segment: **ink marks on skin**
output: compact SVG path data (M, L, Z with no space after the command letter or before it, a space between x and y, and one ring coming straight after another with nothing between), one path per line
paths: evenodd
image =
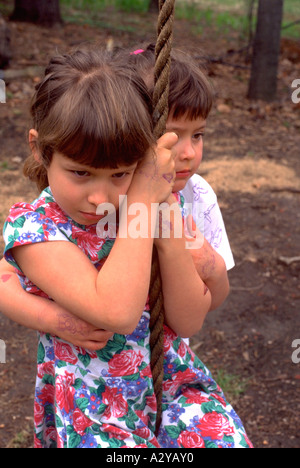
M156 163L154 162L146 162L148 163L143 163L143 166L138 169L138 173L145 176L145 177L150 178L153 180L158 180L159 178L158 168ZM149 171L146 170L146 167L149 167ZM153 170L154 167L154 172Z
M71 334L72 335L79 334L83 336L85 336L87 332L87 328L81 320L68 314L60 313L59 318L58 329L63 332L67 332Z
M212 252L209 256L208 254L207 260L203 266L202 267L202 277L205 279L209 278L211 276L215 269L215 265L216 261L215 257L213 253Z
M150 178L153 180L157 180L161 177L166 180L170 184L174 182L175 178L175 173L166 173L161 176L159 174L158 167L156 163L154 162L150 162L148 163L144 163L142 168L138 169L138 173L143 175L148 178ZM149 173L146 169L146 166L150 166L149 169L150 169ZM154 167L154 172L153 170Z
M213 273L215 269L216 265L216 259L214 253L214 251L206 241L205 244L200 250L196 250L192 251L192 255L194 262L196 268L200 276L203 281L207 280Z
M168 174L163 174L163 176L162 176L168 183L172 183L174 180L174 174L170 173L166 173Z
M12 275L8 274L4 274L0 276L0 278L1 282L5 283L10 279Z

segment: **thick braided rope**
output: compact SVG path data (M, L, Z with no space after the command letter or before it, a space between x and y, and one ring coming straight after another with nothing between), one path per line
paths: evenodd
M169 76L173 29L174 11L175 0L160 0L159 5L160 10L158 20L157 33L155 75L155 85L153 97L153 111L154 133L157 139L164 133L168 114ZM151 367L155 393L157 401L156 434L157 434L160 426L162 413L162 395L163 373L164 351L164 333L163 329L164 319L164 312L162 286L157 252L154 246L150 284L149 303L151 312L150 319L150 331Z
M155 51L156 58L155 69L155 84L153 96L153 106L154 110L153 114L154 130L155 137L158 138L164 133L168 114L169 77L170 65L171 60L170 56L172 47L174 12L175 0L159 0L159 6L160 10L159 13L157 29L157 39Z

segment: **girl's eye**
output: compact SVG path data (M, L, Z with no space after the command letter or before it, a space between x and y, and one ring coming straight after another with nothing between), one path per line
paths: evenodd
M197 141L201 140L204 136L204 133L198 133L193 135L193 139L197 140Z
M90 174L86 171L73 171L73 172L75 175L76 176L80 178L88 176Z
M121 179L125 177L128 173L126 172L120 172L122 173L117 173L113 174L113 178Z

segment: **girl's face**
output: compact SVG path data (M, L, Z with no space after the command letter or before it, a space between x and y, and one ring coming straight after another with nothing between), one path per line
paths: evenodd
M206 122L204 119L200 118L194 120L190 120L184 117L174 120L171 115L168 119L166 127L166 131L175 132L178 136L178 142L174 145L172 150L175 158L175 162L176 180L172 191L176 192L182 190L185 186L188 180L197 170L201 162L203 153L203 138L205 130Z
M96 214L97 206L103 203L112 203L117 211L119 207L119 195L125 195L129 188L137 163L131 166L123 166L116 169L95 169L72 160L59 153L54 153L48 171L48 179L51 190L56 201L63 211L75 221L80 224L85 225L90 225L95 224L103 217Z

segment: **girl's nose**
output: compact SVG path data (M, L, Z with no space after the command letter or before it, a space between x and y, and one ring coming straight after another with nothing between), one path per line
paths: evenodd
M180 159L193 159L195 156L195 151L193 145L191 141L183 141L181 147L179 148L177 153Z
M98 187L98 188L90 192L88 196L88 202L96 207L103 203L107 203L108 201L108 194L106 190L104 188Z

